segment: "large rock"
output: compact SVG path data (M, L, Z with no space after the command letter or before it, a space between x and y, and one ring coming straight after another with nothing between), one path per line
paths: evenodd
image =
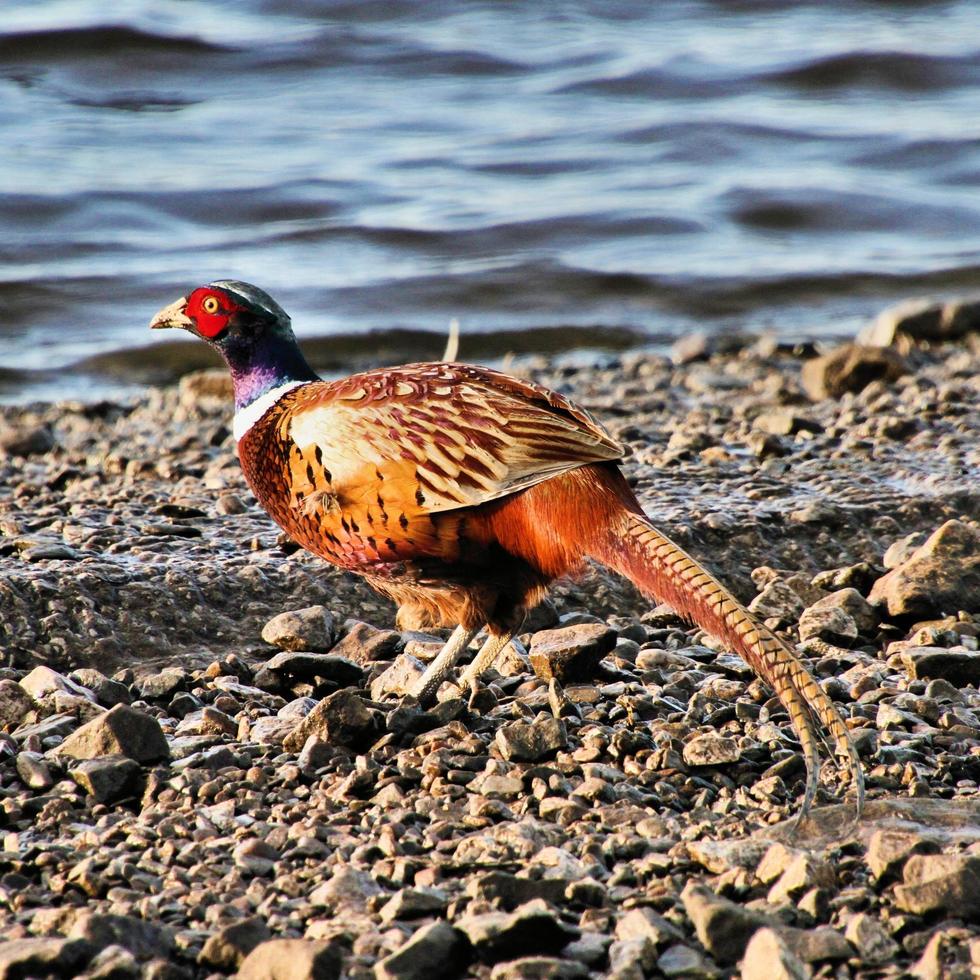
M683 747L683 759L686 764L693 767L725 765L737 762L741 756L741 750L738 743L735 739L709 732L693 736Z
M69 939L84 940L99 949L112 945L120 946L142 960L169 956L174 947L174 936L168 928L133 916L114 914L100 914L82 911L75 918L68 933Z
M19 681L21 687L34 699L39 700L49 695L60 692L95 701L95 696L93 692L72 681L49 667L40 664Z
M959 688L969 686L980 687L980 652L959 648L927 647L909 647L901 651L901 661L910 678L928 680L941 678Z
M248 954L260 944L271 938L271 933L264 919L256 916L231 923L213 934L207 940L198 957L198 963L225 972L235 972Z
M73 976L81 972L81 968L91 957L95 951L89 943L83 940L57 937L41 937L0 942L0 980L23 980L23 978Z
M392 630L382 630L361 621L348 621L346 632L332 649L331 653L348 659L357 664L363 665L376 661L384 661L391 660L401 652L404 646L404 640L399 632Z
M286 750L300 752L311 734L330 744L343 746L357 750L365 749L373 743L380 733L382 726L377 713L369 708L361 697L352 689L343 689L332 694L316 705L284 740L283 745Z
M22 722L30 712L37 710L38 705L32 696L18 683L9 679L2 679L0 683L0 727L9 725L16 726Z
M327 652L333 647L335 638L335 625L333 616L323 605L315 605L307 608L281 613L266 623L261 634L264 641L287 651L302 651Z
M699 941L716 960L723 964L733 963L742 957L754 932L763 927L776 924L774 920L762 913L747 909L712 892L707 886L689 881L681 896L687 915L693 924Z
M934 855L912 855L905 864L903 884L895 886L895 903L899 908L917 915L925 915L936 912L944 912L969 921L980 922L980 856L960 854L938 854Z
M973 298L964 298L943 303L925 298L907 300L884 310L858 333L859 343L885 347L910 341L936 341L958 339L973 331L980 329L980 300Z
M600 660L615 647L617 639L616 631L603 624L580 624L556 629L539 631L531 637L529 656L534 673L547 680L554 678L561 682L592 680Z
M555 954L573 938L544 900L537 899L521 906L511 913L493 912L464 916L455 921L456 928L465 934L478 958L486 964L525 956Z
M332 654L284 651L274 656L256 673L254 681L256 686L265 690L275 690L298 681L325 681L341 687L355 686L359 684L363 675L362 668L349 659Z
M341 958L338 948L331 942L299 939L274 939L263 942L254 948L242 962L237 974L238 980L336 980L340 976Z
M741 980L808 980L812 975L810 970L777 932L770 928L763 928L755 932L748 943L741 967Z
M69 773L72 779L99 803L112 802L133 794L136 790L138 777L141 771L140 764L122 754L83 760L71 768Z
M26 457L45 454L55 447L55 440L51 430L45 425L36 425L27 424L18 426L0 425L0 454Z
M980 530L973 524L958 520L950 520L937 529L907 560L877 580L868 599L872 605L884 606L890 616L939 616L964 610L970 612L980 611Z
M169 748L163 732L156 719L125 705L118 705L105 713L91 720L66 738L55 751L57 756L81 759L92 759L103 756L123 755L140 763L151 763L169 757Z
M848 392L859 392L874 381L892 382L908 372L903 358L891 348L874 347L857 344L845 344L827 354L808 361L802 367L801 380L806 394L814 401L830 398L837 398Z
M564 724L553 716L532 722L514 722L503 726L497 731L496 744L504 758L511 761L536 761L544 758L565 747L567 743L567 734Z
M464 935L445 921L440 920L420 928L398 949L375 964L374 973L377 980L447 980L452 977L459 976L470 960L470 947Z

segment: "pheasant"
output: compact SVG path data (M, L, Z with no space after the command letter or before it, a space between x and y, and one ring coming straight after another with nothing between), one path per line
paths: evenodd
M801 744L808 776L800 817L809 813L819 781L821 727L832 738L837 756L852 778L860 814L864 794L861 764L847 727L833 702L784 641L748 612L721 583L649 522L617 464L625 449L590 413L556 392L492 369L453 362L421 363L357 374L339 381L322 381L306 363L284 310L263 290L244 282L220 280L198 288L156 314L151 328L184 328L216 348L230 368L235 398L234 433L245 478L261 505L298 544L336 565L359 574L398 605L401 628L454 627L450 638L411 693L429 701L482 628L488 637L460 680L471 686L494 663L553 580L576 570L590 557L632 580L642 592L666 604L736 651L772 687L789 714Z

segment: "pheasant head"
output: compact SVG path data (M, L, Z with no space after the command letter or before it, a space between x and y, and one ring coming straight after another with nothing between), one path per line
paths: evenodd
M236 408L243 408L273 389L289 383L316 380L317 376L308 365L299 348L288 315L267 293L253 285L241 281L219 280L200 287L160 311L150 323L152 329L182 328L201 338L220 353L229 367L234 386Z

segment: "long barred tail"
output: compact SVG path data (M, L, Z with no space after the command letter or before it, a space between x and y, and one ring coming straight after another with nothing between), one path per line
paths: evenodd
M598 533L588 547L589 555L631 579L643 592L671 605L681 616L689 619L721 641L730 645L772 688L788 712L801 743L807 770L807 783L800 819L809 812L819 781L821 727L832 736L838 756L849 771L856 790L858 817L864 806L864 777L858 754L837 707L788 646L742 606L726 588L681 549L638 514L623 512L623 524Z

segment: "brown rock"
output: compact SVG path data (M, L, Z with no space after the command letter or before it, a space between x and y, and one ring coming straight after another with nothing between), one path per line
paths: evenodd
M567 744L567 733L564 725L560 720L550 717L532 723L516 722L503 726L497 731L496 744L505 759L513 761L536 761L556 752Z
M705 948L719 963L726 964L733 963L742 957L753 934L757 929L776 924L775 920L761 913L747 909L714 893L705 885L689 882L683 891L681 897L687 914L694 926L698 939Z
M973 298L964 298L944 303L928 299L914 299L905 301L882 311L873 322L862 329L858 336L859 342L879 346L888 346L910 341L958 339L980 328L980 300Z
M980 652L967 650L962 648L924 647L905 648L901 653L902 664L912 679L935 679L940 678L948 681L956 687L974 686L980 688Z
M336 980L340 977L341 957L336 946L330 942L299 939L274 939L263 942L254 948L244 959L237 974L238 980Z
M118 705L107 712L91 720L66 738L55 751L57 756L81 759L92 759L103 756L123 755L140 763L150 763L169 757L169 748L161 727L155 718L124 705Z
M615 647L617 639L616 631L602 624L580 624L562 628L541 631L534 634L531 639L529 654L530 661L535 674L547 680L554 678L561 682L586 681L594 677L599 661Z
M84 940L55 937L18 939L0 943L0 980L19 980L23 978L76 975L81 972L82 965L89 960L94 952L93 947Z
M892 382L908 372L903 358L891 348L874 347L857 344L846 344L825 355L808 361L803 365L801 380L807 395L814 401L830 398L837 398L847 392L859 392L874 381Z
M469 946L463 934L445 921L440 920L419 929L397 950L374 965L374 973L377 980L446 980L460 975L470 959Z
M907 560L876 581L868 598L872 605L885 606L890 616L931 616L960 611L980 611L980 533L975 526L964 521L949 520L938 529Z
M255 916L228 925L211 935L198 956L198 962L205 966L226 972L233 972L240 966L245 957L261 943L269 939L271 934L263 918Z
M283 741L284 748L288 751L300 752L310 735L316 735L327 743L355 749L365 749L377 738L381 728L377 713L369 709L363 699L353 690L345 689L336 692L317 704L290 734Z
M957 854L938 854L934 855L912 855L905 865L903 884L895 886L895 903L899 908L917 915L924 915L934 912L946 912L967 920L980 922L980 857Z
M790 948L784 939L772 928L762 928L755 932L748 943L741 967L741 980L808 980L813 975L809 969Z
M309 651L325 653L333 647L335 636L334 617L322 604L279 614L265 624L261 634L263 640L285 651Z
M936 844L916 833L888 830L878 830L873 833L868 844L866 858L869 868L877 881L884 882L901 874L905 862L914 854L935 853L938 849Z

